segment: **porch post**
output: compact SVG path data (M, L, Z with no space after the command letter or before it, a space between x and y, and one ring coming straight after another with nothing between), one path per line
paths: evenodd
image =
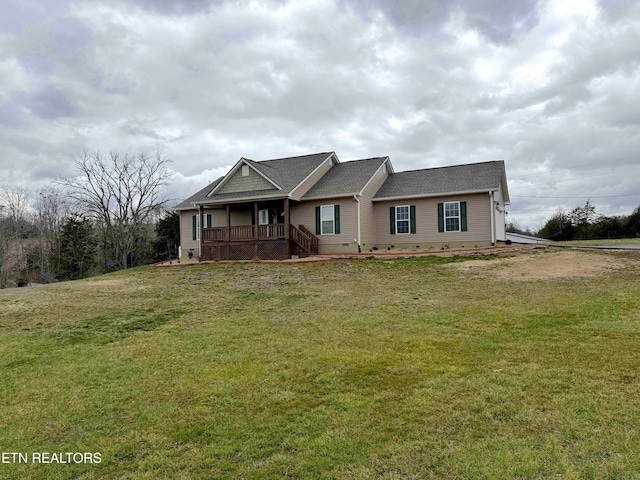
M284 201L284 231L285 239L287 240L289 239L290 221L290 203L289 198L285 198Z
M258 240L259 236L259 232L258 231L259 229L258 224L259 226L258 211L258 202L254 200L254 220L253 224L254 232L254 239Z
M199 237L199 258L201 261L202 253L202 248L204 232L204 209L203 205L199 205L199 230L200 228Z
M226 203L226 242L230 241L230 205Z

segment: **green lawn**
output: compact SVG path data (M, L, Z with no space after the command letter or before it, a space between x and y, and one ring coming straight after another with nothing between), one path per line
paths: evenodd
M164 268L148 267L52 286L0 291L0 446L4 452L101 452L102 462L97 465L0 464L0 478L121 478L134 479L185 478L355 478L407 479L428 478L637 478L640 462L640 254L583 253L613 257L625 267L593 278L568 280L506 281L495 275L496 269L464 271L445 265L465 258L426 257L391 260L364 259L289 265L259 264L213 264Z
M565 245L583 245L587 246L596 245L610 245L633 244L640 244L640 238L626 238L624 239L612 239L590 240L580 240L557 242L551 242L556 244Z

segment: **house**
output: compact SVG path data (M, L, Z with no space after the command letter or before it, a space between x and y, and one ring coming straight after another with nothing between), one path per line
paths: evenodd
M314 154L260 161L241 158L228 173L185 200L174 209L180 213L180 256L204 259L279 259L316 254L366 252L387 249L432 249L488 246L505 240L505 206L510 204L504 162L496 161L399 172L395 172L388 156L341 162L334 151Z

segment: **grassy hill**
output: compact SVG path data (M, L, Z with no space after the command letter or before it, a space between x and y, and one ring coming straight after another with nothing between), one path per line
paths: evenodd
M640 467L640 254L574 253L569 262L603 266L600 273L528 280L527 273L541 259L555 265L565 253L535 252L513 263L487 258L468 263L465 257L355 260L289 265L267 264L225 264L140 268L86 280L41 287L0 291L0 443L2 452L47 452L101 452L101 464L0 464L0 478L256 478L631 478Z

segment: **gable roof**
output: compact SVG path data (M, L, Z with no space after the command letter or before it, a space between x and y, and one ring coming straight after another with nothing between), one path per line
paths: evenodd
M280 186L282 192L285 196L290 193L310 174L323 162L332 155L337 159L334 152L325 152L321 153L260 161L246 159L254 168Z
M207 196L220 182L224 177L220 177L202 189L191 196L184 200L174 207L174 210L184 210L186 209L190 210L194 209L193 202L206 200Z
M271 184L270 190L274 189L281 190L281 187L258 168L257 169L255 165L257 162L242 157L221 180L218 184L207 196L210 197L217 194L216 192L220 191L224 185L230 181L242 166L246 165L253 170L269 184Z
M221 193L215 193L215 188L203 199L194 203L214 203L247 198L285 198L312 172L322 163L330 157L335 155L334 151L315 154L259 161L243 158L236 164L246 163L279 188L252 191ZM225 178L229 177L235 168L221 180L220 187Z
M445 194L497 190L502 184L505 202L509 204L509 195L506 186L506 177L504 161L492 161L486 162L399 172L390 175L374 197L374 200L381 200L406 197L435 196Z
M384 162L388 160L388 157L377 157L373 158L349 161L338 164L333 167L307 192L303 195L302 200L317 198L353 195L360 193L371 178Z

